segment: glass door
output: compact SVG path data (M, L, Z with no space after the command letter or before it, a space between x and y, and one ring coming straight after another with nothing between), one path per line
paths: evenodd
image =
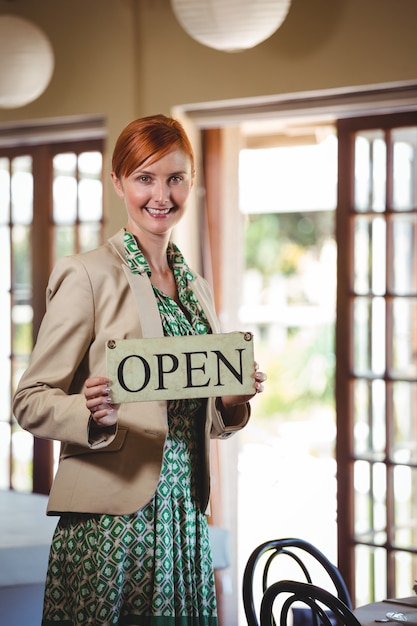
M339 194L337 214L338 276L336 375L338 490L339 565L358 606L390 597L411 596L417 574L417 530L416 507L417 479L417 113L341 121L338 126L339 148Z

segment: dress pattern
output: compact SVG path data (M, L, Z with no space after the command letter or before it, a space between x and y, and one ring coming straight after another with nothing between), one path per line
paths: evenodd
M122 516L77 514L64 515L60 518L52 541L46 585L42 626L128 626L218 626L212 562L206 518L200 509L198 488L199 438L198 425L203 425L205 406L203 399L169 401L168 406L168 433L165 445L160 479L153 499L135 514ZM168 259L175 276L182 307L154 287L165 335L182 335L210 332L208 321L191 289L193 276L178 249L171 243L168 248ZM133 272L150 272L149 266L131 234L125 233L126 258Z

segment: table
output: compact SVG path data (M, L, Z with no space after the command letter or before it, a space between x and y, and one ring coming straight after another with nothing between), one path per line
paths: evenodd
M416 624L417 624L417 595L405 598L393 599L387 599L383 601L365 605L354 610L354 614L362 626L376 626L379 620L384 620L387 612L396 612L402 613L407 616L409 620ZM395 620L387 623L392 625L399 624Z

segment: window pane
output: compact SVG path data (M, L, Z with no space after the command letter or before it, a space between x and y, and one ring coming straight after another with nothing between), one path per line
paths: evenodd
M15 354L23 355L30 351L32 346L32 331L33 311L32 306L28 303L17 304L12 307L12 318L14 331L13 344Z
M64 153L56 155L53 159L53 219L55 223L73 223L77 217L77 156L73 153Z
M417 128L413 127L403 128L392 130L393 154L393 208L397 210L406 210L415 209L417 205L416 194L416 173L417 161L416 157L417 137Z
M54 236L54 260L62 256L89 250L100 245L103 213L102 164L102 153L95 151L87 151L79 154L71 153L58 154L54 158L54 211L53 215L56 226Z
M382 217L370 218L363 216L355 218L354 247L354 289L356 293L361 294L372 293L376 295L382 295L385 293L386 281L386 276L385 272L386 264L386 225L385 221Z
M9 165L10 161L6 158L0 158L0 187L1 191L0 196L0 224L6 224L9 222L10 204L10 178Z
M395 578L396 582L395 589L395 597L401 598L405 597L409 597L417 579L417 555L403 552L395 552L394 555Z
M73 223L76 221L77 215L77 182L75 177L58 175L54 178L53 187L53 216L54 222L58 224Z
M417 535L414 522L415 514L415 496L417 484L417 469L401 465L393 467L394 503L394 542L397 547L408 548L415 546L416 538Z
M10 230L8 225L0 226L0 249L2 253L1 259L2 261L0 275L0 292L2 298L7 293L9 293L11 285L11 265L10 242ZM4 320L8 319L5 317L0 317L0 319ZM4 326L4 324L0 324L0 327Z
M411 383L399 381L392 384L392 397L394 428L394 437L393 448L391 455L394 461L398 463L417 463L417 382Z
M398 377L410 377L415 379L417 376L417 361L416 357L417 335L417 298L393 298L392 309L393 328L392 335L392 367L390 369L392 375Z
M355 415L354 438L354 449L356 455L365 455L369 458L377 459L384 457L386 445L385 428L385 414L386 410L385 401L385 382L381 380L365 381L367 380L356 380L354 384L354 399Z
M356 374L366 374L371 372L375 375L382 375L385 370L385 303L383 298L356 298L354 302L354 368Z
M12 228L12 233L13 267L14 273L13 277L14 281L14 290L18 292L22 290L27 291L31 283L31 232L29 226L17 225Z
M356 135L355 146L355 210L360 212L369 211L376 211L381 212L385 210L386 166L386 149L384 132L380 130L374 131L365 131Z
M102 154L97 151L93 151L89 152L85 152L81 153L78 157L78 165L80 176L80 178L89 177L101 179L102 167Z
M102 184L100 180L84 179L85 180L80 180L78 189L79 199L79 217L80 221L97 221L102 219Z
M11 296L10 291L11 287L10 260L10 231L8 227L0 225L0 248L4 261L0 273L0 319L2 323L0 323L0 373L1 377L0 394L0 421L10 421L10 366L11 344L11 330L9 321ZM0 465L1 459L2 449L0 444Z
M11 190L12 192L12 219L15 224L27 224L31 223L33 215L33 187L32 164L32 158L29 156L22 156L13 159L12 164Z
M85 223L79 225L79 244L81 252L87 251L95 248L99 246L101 242L101 223Z
M384 463L373 463L363 460L357 460L354 465L355 512L355 533L361 540L381 545L385 543L387 538L386 533L387 516L386 515L386 469Z
M12 488L19 491L32 491L33 462L33 436L28 432L23 430L15 423L12 429L12 456L13 460L12 471Z
M55 258L57 259L63 256L74 254L76 252L75 235L76 234L75 229L71 224L67 226L57 226L55 230Z
M385 549L366 546L357 545L355 549L355 558L356 564L355 569L356 605L361 606L372 602L378 599L386 597L386 574L387 566ZM411 595L409 590L406 595Z
M94 152L83 152L78 157L79 179L79 218L81 222L86 221L100 221L102 218L102 154L96 151Z
M399 295L413 295L417 294L417 215L395 216L392 222L392 237L393 241L392 266L392 291Z
M371 383L366 380L356 379L353 384L354 418L354 453L356 456L368 453L371 449L371 403L370 399L371 391Z

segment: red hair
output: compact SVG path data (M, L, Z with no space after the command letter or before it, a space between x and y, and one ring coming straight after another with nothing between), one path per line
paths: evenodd
M158 160L173 150L182 150L191 159L192 176L195 172L195 164L194 153L190 141L181 124L175 119L159 114L152 116L140 118L131 122L123 129L116 142L112 158L112 169L117 178L128 176L147 160L150 164Z

